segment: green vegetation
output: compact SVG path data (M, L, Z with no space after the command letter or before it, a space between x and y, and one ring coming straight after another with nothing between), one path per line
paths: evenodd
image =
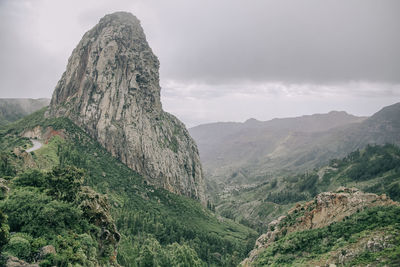
M121 237L118 249L117 262L124 266L177 266L178 261L182 266L233 266L239 263L253 246L257 233L252 230L228 219L218 218L209 210L196 201L185 197L176 195L162 189L157 189L144 183L142 177L128 168L113 157L78 127L65 118L45 119L43 115L46 110L41 110L3 129L0 133L0 147L8 159L7 164L18 176L12 179L14 187L6 200L13 207L17 207L25 188L37 188L29 195L34 200L28 205L41 205L49 209L54 205L59 209L63 208L72 217L81 216L76 225L60 220L65 227L73 229L78 236L74 239L67 239L63 241L72 251L81 251L91 241L79 236L87 234L84 216L91 218L95 220L96 216L85 215L85 209L68 203L79 198L80 192L76 193L76 188L82 187L81 182L83 176L83 185L89 186L98 192L107 195L110 203L111 213ZM44 146L31 154L32 162L28 163L32 166L27 166L27 159L13 152L15 146L29 147L29 139L18 137L19 133L40 125L44 131L48 127L63 134L52 136ZM22 232L31 235L34 241L39 235L40 227L21 225ZM9 215L9 225L16 225L17 215L3 206L2 210ZM69 166L76 166L74 175L63 170ZM34 170L30 167L47 170L44 178L37 174L43 172ZM61 243L55 239L52 243L58 252ZM101 242L92 238L99 248ZM94 253L86 252L88 258L92 257ZM45 185L52 184L51 190ZM84 177L79 169L84 170Z
M386 239L379 245L379 249L366 248L355 257L349 258L347 265L352 266L356 264L366 265L369 264L383 266L397 266L400 262L400 237L398 234L400 230L400 207L396 206L387 206L383 207L378 207L368 208L363 211L354 214L343 221L331 224L326 227L321 228L290 233L274 242L263 251L254 262L254 266L285 266L302 265L306 266L311 261L331 255L328 252L343 251L342 253L351 252L351 245L361 241L366 238L376 238L379 231L384 231ZM376 233L376 235L371 235L371 233Z
M350 154L346 157L340 160L332 160L329 166L337 168L333 172L325 174L324 179L329 180L337 181L343 184L356 186L367 192L370 192L380 194L385 193L394 200L399 201L400 199L400 148L394 145L388 144L383 146L373 146L369 145L362 151L356 151Z
M339 186L355 187L365 192L369 192L379 194L387 194L392 200L400 201L400 148L394 145L388 144L383 146L373 145L368 145L364 150L352 152L345 158L331 160L329 165L309 171L303 174L285 176L280 178L271 179L251 188L241 189L232 194L227 198L216 203L217 211L222 215L246 224L261 233L266 231L266 226L269 222L283 214L297 202L308 201L319 193L327 191L335 191Z
M43 99L21 99L15 98L17 99L0 99L0 127L4 126L12 122L16 121L29 114L47 105L48 105L49 100Z
M2 182L0 202L0 247L3 256L13 255L30 262L36 260L43 246L52 245L57 251L57 255L49 254L40 262L43 266L72 264L89 265L96 263L104 265L112 264L114 260L124 266L236 266L253 247L257 233L246 226L265 233L267 223L283 214L297 202L309 200L320 192L334 190L339 186L355 186L367 192L385 193L395 200L399 200L400 150L395 145L369 146L364 150L352 153L344 159L331 161L330 165L299 175L286 176L282 178L265 176L266 181L257 186L234 191L233 195L208 203L206 208L196 201L145 184L142 177L111 156L107 151L69 120L64 118L44 118L44 109L0 130L0 177ZM278 241L273 254L263 257L268 264L293 264L303 260L314 260L340 248L345 247L368 231L376 231L382 228L397 231L399 227L383 218L382 224L362 230L349 227L350 222L365 220L360 212L355 218L336 224L348 230L350 236L341 239L339 230L334 224L330 227L301 234L292 242L290 238L294 233L283 237ZM20 137L20 133L40 125L43 132L52 132L40 149L28 154L22 152L31 145L29 139ZM395 262L392 250L382 250L377 255L369 253L359 256L357 264L372 262L382 255ZM303 255L299 251L302 246L306 247L309 254ZM323 246L316 246L318 238L322 238ZM228 218L216 217L214 210ZM114 248L118 241L117 254L114 254ZM398 210L386 210L389 215ZM371 212L371 218L380 219ZM11 191L3 190L8 186ZM98 211L93 207L102 207Z
M72 167L60 168L56 166L52 172L43 172L36 170L25 172L11 180L11 192L4 200L0 201L0 209L8 218L8 226L1 228L13 232L1 251L3 256L12 255L29 262L33 261L39 257L41 247L51 245L56 248L57 254L48 254L42 258L41 266L66 266L70 263L88 266L96 264L112 264L112 258L116 243L104 243L102 224L97 223L81 206L82 200L85 196L82 184L83 171Z
M1 210L0 213L0 250L8 243L9 235L9 227L7 223L7 218L3 212Z

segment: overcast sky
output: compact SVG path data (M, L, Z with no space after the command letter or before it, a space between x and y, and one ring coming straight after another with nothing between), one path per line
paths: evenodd
M164 109L176 115L190 127L202 123L216 121L242 121L252 117L262 120L274 118L326 112L333 110L345 110L356 115L370 115L384 106L400 101L400 0L294 0L290 1L246 0L112 0L0 0L0 97L50 97L57 82L65 69L68 58L84 33L92 27L106 14L121 10L131 12L140 19L150 45L160 60L161 70L162 101Z

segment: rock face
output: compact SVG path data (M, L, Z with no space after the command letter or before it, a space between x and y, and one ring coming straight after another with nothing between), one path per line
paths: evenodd
M384 194L380 196L372 193L365 193L355 188L350 188L340 187L334 192L326 192L318 194L313 200L302 205L298 204L288 212L287 216L282 216L268 224L269 231L259 237L256 241L255 248L249 253L249 257L244 260L241 264L243 266L251 266L253 261L256 259L261 251L269 246L280 236L284 233L284 235L294 232L325 227L335 222L341 221L346 217L351 215L367 207L394 205L399 205L398 203L391 200Z
M204 201L204 182L197 147L183 124L174 116L163 111L160 99L159 70L159 62L146 41L145 35L138 19L130 13L118 12L103 17L97 25L85 34L69 59L67 69L55 88L48 113L49 116L64 116L69 118L83 129L116 157L132 169L143 175L148 183L168 190L172 192L184 195Z
M5 266L8 267L39 267L39 265L37 264L30 264L24 261L19 259L16 257L11 256L9 257L8 258Z

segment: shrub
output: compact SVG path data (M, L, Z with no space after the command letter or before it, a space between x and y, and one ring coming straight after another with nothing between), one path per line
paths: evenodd
M15 185L20 186L30 186L35 187L42 188L46 186L46 178L44 173L38 170L28 170L20 175L13 181Z
M35 237L49 237L63 232L67 229L73 229L78 231L88 223L81 218L82 211L78 208L72 206L72 204L57 201L36 189L22 188L23 189L14 190L6 200L0 204L0 208L8 215L8 220L11 231L16 232L20 232L20 231L28 233Z
M31 253L31 249L30 240L33 239L29 236L30 235L17 233L11 237L7 245L5 246L4 251L12 255L24 260L29 260Z

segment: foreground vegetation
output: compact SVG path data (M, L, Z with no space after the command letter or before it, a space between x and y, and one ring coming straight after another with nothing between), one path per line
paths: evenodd
M70 263L86 266L92 266L96 264L106 265L115 263L115 257L114 253L119 236L114 227L108 211L109 207L106 201L101 211L91 209L94 204L93 196L101 200L104 196L97 194L89 188L82 186L83 178L83 171L72 167L61 168L56 166L51 172L43 172L36 170L24 172L12 179L3 182L2 186L9 185L10 192L7 196L3 195L0 204L0 209L2 213L2 229L4 228L2 240L2 260L4 265L7 256L15 256L25 261L30 262L41 259L41 266L66 266ZM52 245L58 253L43 254L41 248ZM111 234L108 238L104 236L105 231Z
M45 178L57 168L81 169L84 173L83 185L91 187L97 192L106 195L111 206L111 213L121 237L118 247L117 262L125 266L175 266L179 263L183 266L233 266L239 263L253 246L257 232L230 220L215 216L211 211L201 206L198 202L145 184L140 176L115 159L96 142L88 136L79 128L67 119L44 119L44 109L0 130L0 148L2 152L0 166L0 175L12 182L11 191L4 198L3 203L8 203L7 207L16 207L16 203L8 201L23 201L24 185L13 185L31 169L41 169ZM37 126L44 130L51 127L57 134L49 138L48 143L38 150L30 154L20 152L30 145L30 140L20 137L20 133ZM38 204L66 205L78 214L73 218L80 222L82 217L77 217L80 213L75 203L77 197L50 199L47 189L39 187L30 194L39 197ZM75 239L72 243L64 242L66 249L73 252L82 251L88 257L95 254L84 251L86 241ZM68 235L60 234L64 239L71 235L87 233L85 228L64 224ZM49 231L49 237L32 251L29 257L24 257L29 261L33 260L32 255L37 255L37 248L47 243L55 244L54 237ZM22 235L28 234L33 238L31 243L43 233L34 234L22 227L18 233ZM10 224L13 212L3 206L2 210L8 217L8 224ZM8 253L17 254L8 248ZM14 234L8 237L10 243ZM60 184L61 189L67 184Z
M365 266L369 264L373 266L399 266L400 262L400 206L384 206L368 208L352 215L343 221L331 224L326 227L287 234L271 244L262 252L258 256L252 265L257 266L301 266L320 265L325 262L332 262L340 260L346 266L355 266L353 265Z

